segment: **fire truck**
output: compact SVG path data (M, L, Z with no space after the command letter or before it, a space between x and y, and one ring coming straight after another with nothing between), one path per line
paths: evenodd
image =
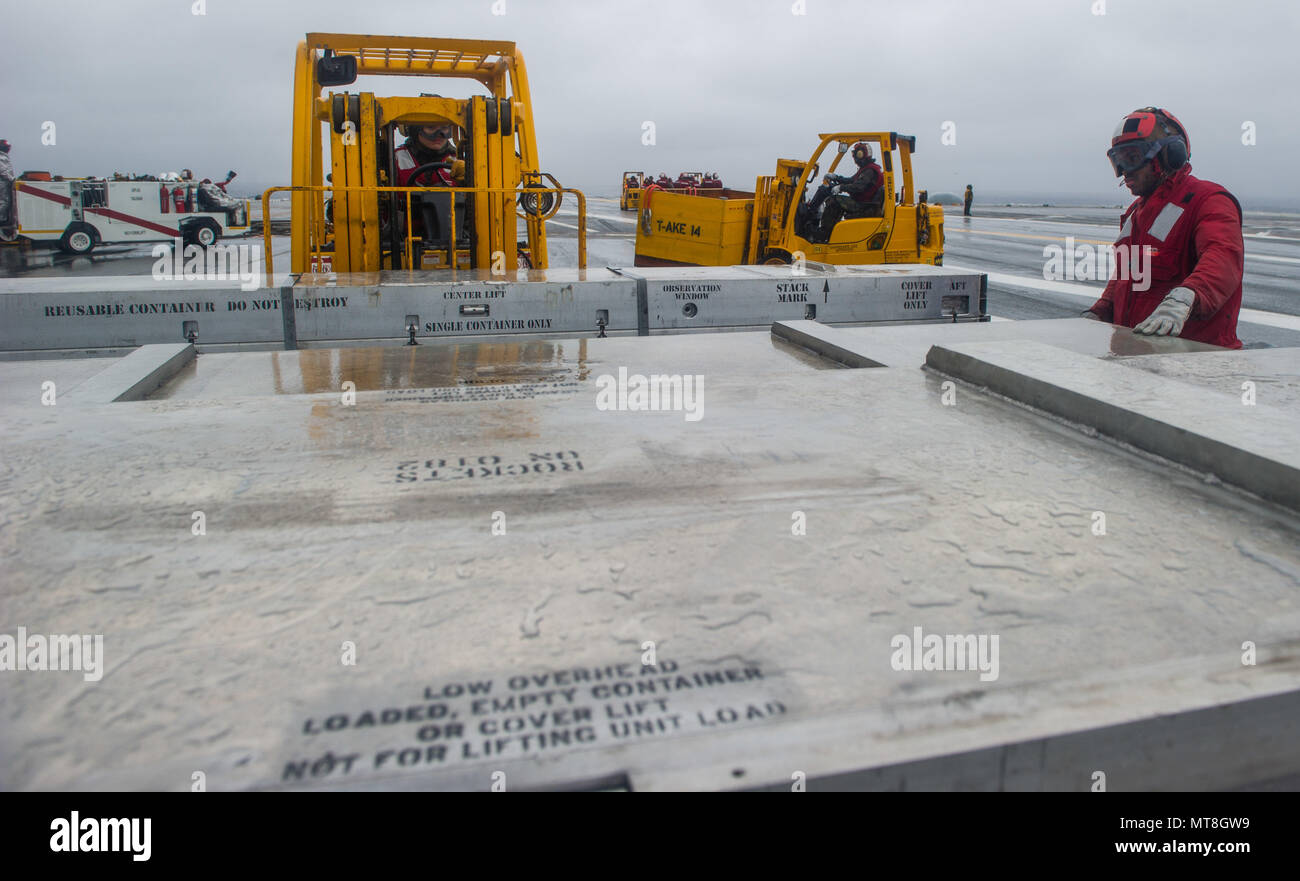
M222 199L228 207L218 208L202 190L201 182L190 180L110 180L89 178L65 180L19 180L14 183L19 235L33 241L56 242L63 251L80 255L90 253L97 245L108 244L170 241L180 237L185 243L208 247L230 232L248 230L249 205L246 200Z

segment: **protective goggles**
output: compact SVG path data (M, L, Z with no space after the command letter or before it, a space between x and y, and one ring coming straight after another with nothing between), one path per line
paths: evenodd
M1107 156L1111 163L1117 177L1136 171L1158 154L1163 148L1173 141L1178 140L1178 136L1171 136L1151 142L1142 142L1123 144L1110 148L1107 152Z
M428 125L421 127L420 132L423 136L432 139L439 137L450 139L454 136L454 130L452 126L443 124L445 125Z

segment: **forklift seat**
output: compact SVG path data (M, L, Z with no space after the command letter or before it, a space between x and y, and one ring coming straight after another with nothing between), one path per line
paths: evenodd
M422 221L424 250L441 248L445 249L449 244L447 231L452 193L420 193L413 198L413 207ZM456 222L458 229L456 246L469 246L469 193L455 193Z

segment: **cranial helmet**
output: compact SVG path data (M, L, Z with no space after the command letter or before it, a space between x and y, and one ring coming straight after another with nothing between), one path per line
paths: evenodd
M1154 107L1145 107L1134 111L1121 119L1112 136L1112 144L1107 154L1117 177L1135 171L1153 159L1157 160L1161 172L1172 172L1184 166L1190 158L1190 140L1183 125L1170 112Z

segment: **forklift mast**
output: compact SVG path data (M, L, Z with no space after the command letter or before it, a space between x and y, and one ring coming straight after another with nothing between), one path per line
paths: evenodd
M294 92L291 271L310 272L332 229L331 270L339 273L423 268L418 257L423 247L406 248L407 194L374 189L398 186L394 156L404 127L450 122L460 129L459 158L465 162L465 176L456 189L456 226L467 232L467 239L457 236L456 267L487 268L503 258L509 269L518 265L515 189L542 185L524 59L513 42L312 33L298 45ZM370 93L328 92L322 90L354 83L359 75L473 79L489 92L462 100L429 95L383 98ZM547 267L544 195L525 210L528 258L536 269ZM327 212L327 191L333 195Z

